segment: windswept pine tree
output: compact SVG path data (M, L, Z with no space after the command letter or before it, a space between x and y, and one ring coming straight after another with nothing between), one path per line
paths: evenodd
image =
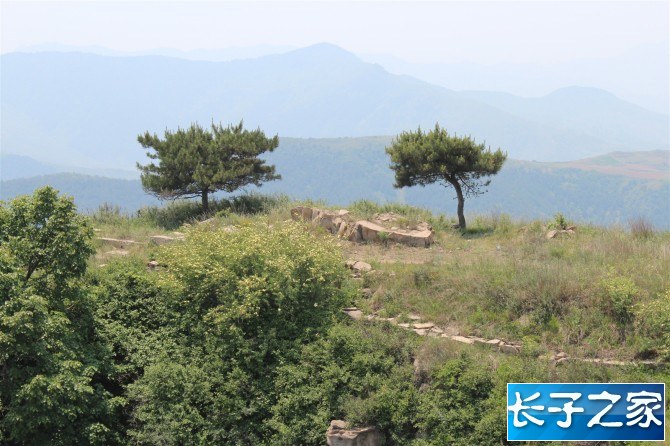
M391 167L395 172L395 187L399 188L417 185L425 186L434 183L450 185L455 189L458 201L457 214L460 228L465 230L464 204L465 196L476 196L486 192L481 189L490 184L490 180L483 180L481 178L497 174L508 156L499 149L493 152L482 144L477 144L472 138L449 135L446 130L436 124L434 129L425 134L420 128L415 132L402 132L386 150L392 161Z

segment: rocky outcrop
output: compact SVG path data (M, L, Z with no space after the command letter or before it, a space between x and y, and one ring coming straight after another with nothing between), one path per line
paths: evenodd
M422 222L412 229L387 228L379 223L395 221L393 214L379 214L375 222L364 220L353 221L348 211L344 210L334 211L323 210L315 208L300 206L291 210L291 215L294 220L311 222L315 226L322 227L330 233L354 242L393 242L416 247L428 247L434 242L434 233L428 223Z
M548 231L546 235L547 240L548 239L552 239L558 237L556 236L561 236L565 235L570 236L576 233L575 232L576 227L574 226L569 226L564 229L553 229Z
M383 443L383 435L376 427L368 427L352 429L347 429L347 423L341 420L332 420L329 428L326 433L327 446L381 446Z

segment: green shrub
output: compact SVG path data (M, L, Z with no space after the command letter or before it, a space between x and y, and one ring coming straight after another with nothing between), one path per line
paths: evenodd
M138 211L138 218L146 222L167 230L177 229L185 223L189 223L216 215L221 216L226 216L230 214L247 215L262 213L266 213L275 208L282 206L287 206L290 201L286 195L266 195L251 193L228 198L213 199L209 200L209 212L204 215L200 201L190 200L174 200L163 206L151 206L143 208Z
M192 200L174 200L163 206L151 206L143 208L138 211L138 218L148 223L167 230L177 229L185 223L189 223L199 219L203 218L202 203ZM228 207L228 201L213 199L209 203L210 213L213 214Z
M504 436L504 417L489 417L502 409L497 405L502 402L496 397L494 376L487 365L480 365L467 355L463 355L459 358L448 360L444 365L432 373L430 386L421 393L419 406L417 410L418 426L425 445L446 445L499 444ZM481 422L484 422L486 432L482 432Z
M412 357L416 339L390 324L370 324L350 323L334 325L325 336L302 349L300 363L280 367L275 384L279 398L272 410L274 416L270 422L276 433L268 444L295 444L321 446L324 442L324 435L331 419L345 419L355 426L373 424L380 428L391 444L407 444L414 435L415 429L413 424L417 393L412 380Z
M621 328L626 326L633 320L633 306L635 299L640 293L633 281L626 277L616 276L611 272L601 283L601 301L605 311Z
M651 346L666 360L670 360L670 289L647 302L639 304L635 306L635 327L637 334L646 338L652 341Z
M328 236L318 237L295 222L278 223L272 228L258 222L226 233L203 225L188 229L185 242L168 245L157 251L157 259L162 266L155 283L146 283L148 292L157 287L174 293L173 318L170 322L177 335L175 350L183 349L183 354L166 354L165 358L146 367L143 375L129 387L133 406L132 435L139 443L152 444L157 441L168 444L261 444L271 435L267 421L280 389L275 389L275 374L278 367L299 361L302 346L324 336L335 316L353 298L344 291L345 270L334 239ZM141 319L146 323L152 321L148 314Z
M550 229L560 230L564 230L568 228L570 224L564 216L560 213L556 213L553 221L549 222L548 227Z

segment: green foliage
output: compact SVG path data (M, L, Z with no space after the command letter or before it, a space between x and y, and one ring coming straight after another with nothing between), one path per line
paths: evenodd
M601 297L605 312L620 326L624 327L633 321L633 305L636 298L640 293L634 282L630 278L617 276L610 272L607 277L601 283L601 288L602 292Z
M426 134L419 129L415 132L402 132L386 150L392 161L391 167L395 172L395 187L399 188L419 185L424 186L434 183L450 184L455 189L458 200L458 210L459 226L465 230L465 220L463 212L464 196L476 196L482 193L482 188L490 184L490 180L482 181L481 179L498 173L506 159L506 155L499 149L493 152L482 144L478 144L470 137L460 137L450 135L436 123L435 128Z
M155 286L174 294L174 299L163 300L174 313L171 324L177 333L164 335L176 337L176 346L163 346L164 356L144 368L144 374L127 388L134 407L132 437L141 444L153 444L157 439L166 444L259 444L270 435L266 421L277 396L274 381L275 370L284 364L297 362L302 346L324 335L333 317L349 299L341 288L345 271L332 237L318 238L296 223L284 223L271 228L266 225L254 224L228 232L199 227L188 230L186 242L169 245L157 253L159 262L163 266Z
M653 341L649 347L656 350L665 360L670 360L670 289L659 295L646 303L641 303L635 306L635 329L638 334Z
M504 418L495 420L490 417L499 415L501 408L497 407L500 402L493 391L496 384L490 371L484 366L478 365L469 357L464 355L456 359L449 360L431 374L431 384L421 395L419 408L417 410L418 423L422 436L428 439L422 444L431 445L446 445L499 444L504 435Z
M87 258L94 251L90 242L92 228L84 217L77 215L73 201L65 197L58 197L57 191L49 187L37 189L32 196L22 196L15 199L7 206L0 207L0 242L9 250L24 273L24 281L28 281L36 271L56 280L61 281L71 277L79 276L85 271Z
M323 445L324 433L331 419L344 417L354 425L374 424L379 427L394 444L404 444L414 433L413 421L417 391L413 384L412 357L415 340L393 326L383 325L340 324L335 326L323 337L301 349L300 363L283 366L278 370L275 386L280 397L272 409L273 417L270 422L276 433L268 444L288 444Z
M0 310L0 437L19 444L51 445L112 444L117 439L113 431L116 402L104 388L105 376L109 371L105 349L96 334L91 301L85 293L80 278L85 270L87 258L92 251L90 243L91 229L83 218L77 215L71 200L61 197L51 188L38 189L32 197L20 197L0 209L0 285L2 290Z
M257 157L266 152L272 152L279 144L278 137L266 138L264 133L259 129L252 131L244 130L241 122L235 126L211 125L211 131L206 130L197 124L192 124L190 128L173 131L166 130L163 138L147 133L138 136L138 141L147 152L147 156L153 160L158 160L158 164L150 163L144 166L137 164L142 173L141 178L144 189L160 198L191 197L198 196L202 197L203 211L208 212L208 193L220 190L231 192L249 184L259 186L264 182L281 178L275 172L274 166L265 165L265 161Z
M203 214L203 208L200 202L189 200L176 200L163 206L150 206L140 209L137 214L138 218L148 223L167 230L173 230L179 228L185 223L191 223L199 219ZM227 208L227 201L214 199L209 202L209 212L215 213Z
M191 223L202 218L203 212L202 204L191 200L177 200L162 206L151 206L142 208L138 212L139 220L158 227L169 230L177 229L186 223ZM223 216L233 214L251 214L268 213L273 209L287 204L289 200L286 195L265 195L254 193L250 193L228 198L214 199L209 202L209 214L213 213L217 216Z
M566 229L571 225L563 215L562 213L556 213L553 221L549 222L548 227L549 229L564 230Z

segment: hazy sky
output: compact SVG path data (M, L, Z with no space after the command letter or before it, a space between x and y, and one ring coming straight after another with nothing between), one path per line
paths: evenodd
M97 45L124 51L170 48L185 50L252 46L268 44L300 47L324 41L334 43L356 53L389 54L414 62L456 62L469 61L481 63L513 62L546 64L575 58L608 57L645 43L668 42L669 2L609 1L575 2L526 1L358 2L174 2L170 1L64 2L14 2L2 0L2 53L11 52L30 45L53 43L82 46Z

